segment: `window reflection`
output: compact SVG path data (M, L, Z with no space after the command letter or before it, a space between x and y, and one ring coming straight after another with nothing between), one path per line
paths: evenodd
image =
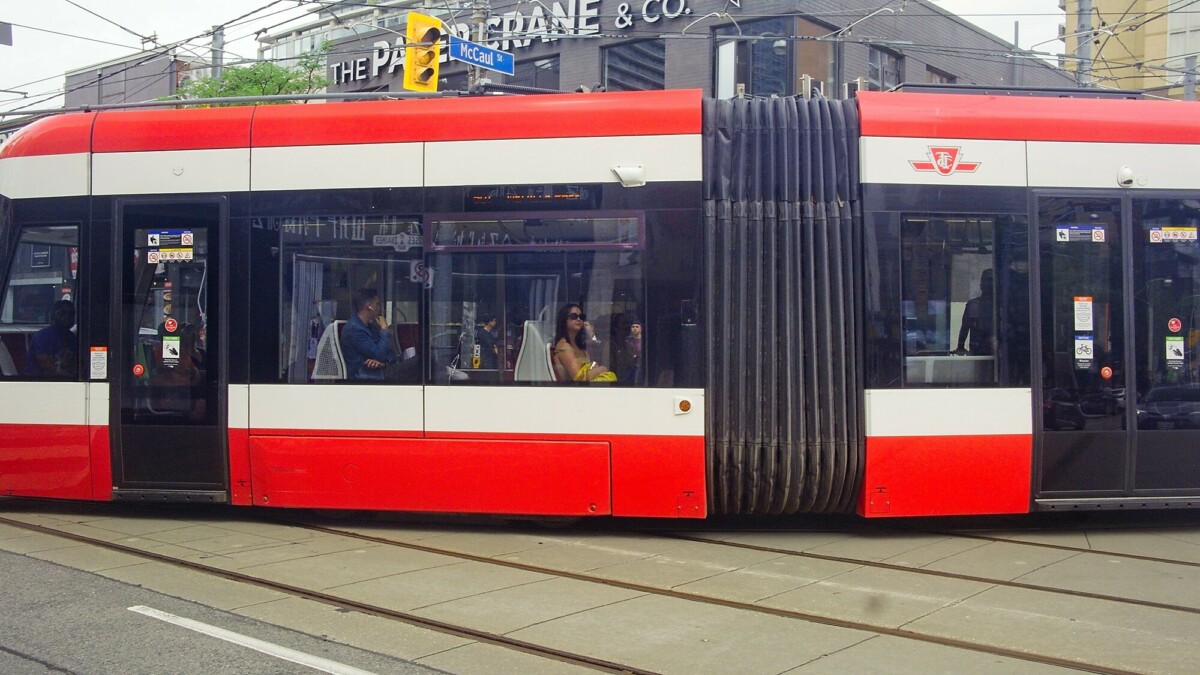
M1197 241L1197 232L1200 227L1200 203L1195 200L1135 200L1133 208L1134 231L1139 239L1134 271L1135 333L1137 337L1137 427L1144 430L1200 429L1200 245Z
M0 375L7 377L26 377L38 379L77 379L79 372L79 353L75 305L79 260L78 227L73 225L27 227L22 230L19 242L10 263L0 313Z
M1027 265L1024 223L1009 217L988 215L908 214L901 218L901 312L905 381L906 386L939 385L977 386L1020 381L1026 368L1026 351L1017 343L1028 338L1027 301Z
M325 216L275 218L265 225L278 230L281 238L283 311L280 320L280 373L285 382L417 382L420 368L401 369L403 362L420 355L420 295L429 278L421 256L423 242L421 224L411 216ZM379 317L387 327L386 337L391 341L395 363L384 379L351 379L344 345L346 325L356 314L354 293L373 288L379 295Z

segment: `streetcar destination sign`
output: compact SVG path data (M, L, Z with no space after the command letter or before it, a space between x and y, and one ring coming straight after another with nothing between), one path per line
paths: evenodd
M514 72L514 56L509 53L449 35L449 58L511 76Z

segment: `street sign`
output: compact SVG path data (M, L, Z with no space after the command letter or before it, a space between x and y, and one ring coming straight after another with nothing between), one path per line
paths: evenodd
M511 76L514 72L514 56L510 53L494 49L450 35L449 40L449 58Z

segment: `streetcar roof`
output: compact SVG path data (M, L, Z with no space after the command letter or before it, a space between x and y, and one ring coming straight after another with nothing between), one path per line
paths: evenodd
M93 152L97 153L298 146L573 137L583 133L590 137L698 134L701 128L700 90L668 90L652 92L510 96L234 107L68 113L39 120L17 133L0 150L0 158Z
M1164 143L1183 144L1200 143L1200 103L1179 101L1036 97L926 93L859 92L858 97L862 135L889 137L1126 143Z

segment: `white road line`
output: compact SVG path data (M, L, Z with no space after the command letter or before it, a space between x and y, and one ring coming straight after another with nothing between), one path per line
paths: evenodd
M335 675L374 675L370 672L260 640L201 622L177 616L145 606L134 606L127 609L135 612L200 633L246 647L274 657L302 665L316 670Z

